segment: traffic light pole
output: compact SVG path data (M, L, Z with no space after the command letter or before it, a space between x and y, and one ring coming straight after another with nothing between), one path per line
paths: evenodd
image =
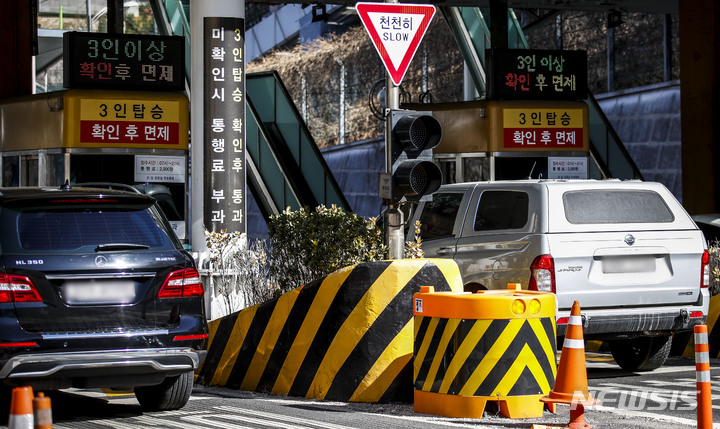
M400 109L400 90L399 86L407 66L396 68L392 59L403 53L403 63L411 60L415 49L420 42L436 10L434 6L413 5L397 6L398 0L385 0L386 5L380 7L396 20L409 23L409 28L417 30L412 37L415 45L410 52L407 46L394 45L391 54L381 39L394 39L392 31L383 33L381 38L377 31L377 24L370 16L370 8L375 8L378 12L378 6L370 3L357 3L357 9L386 66L385 154L386 158L386 172L379 175L379 193L387 206L384 216L385 229L389 259L403 259L405 249L404 214L400 209L401 202L413 202L430 201L432 193L438 190L442 182L442 174L438 166L433 163L432 149L438 145L442 136L442 127L432 113ZM384 15L385 20L391 19ZM385 26L381 22L379 27Z
M388 255L389 259L404 259L404 245L405 241L404 232L404 214L399 208L399 204L389 200L387 210L384 214L384 222L388 248ZM399 108L399 87L394 85L391 75L387 72L386 80L385 143L386 173L390 174L392 169L391 144L392 132L391 111Z

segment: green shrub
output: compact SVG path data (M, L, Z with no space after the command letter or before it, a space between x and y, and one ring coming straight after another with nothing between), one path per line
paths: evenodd
M281 214L272 217L268 223L272 252L270 267L270 275L276 279L281 289L285 291L319 278L346 266L384 259L387 252L383 232L376 227L375 219L365 219L352 213L346 213L343 209L333 205L332 207L319 206L314 210L304 208L293 212L287 209Z
M422 243L420 231L421 231L421 223L418 219L414 225L414 229L415 237L414 241L407 241L405 244L405 250L404 254L405 258L410 259L419 259L424 258L424 252L422 249Z
M210 257L209 276L215 297L222 300L222 314L229 314L245 307L263 302L304 284L320 278L339 269L360 263L387 259L387 248L383 230L377 226L375 219L365 219L335 206L330 207L320 206L313 210L306 208L293 212L287 209L282 213L272 217L268 223L270 246L261 240L249 242L244 233L222 231L218 233L206 232ZM415 226L417 239L406 243L405 258L423 258L418 222Z

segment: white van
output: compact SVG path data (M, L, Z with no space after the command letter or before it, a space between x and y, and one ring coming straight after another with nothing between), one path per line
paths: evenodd
M466 291L506 288L508 283L521 283L524 289L547 291L556 294L558 306L557 322L558 336L564 336L571 306L577 299L582 309L585 338L608 341L613 357L622 368L630 371L655 369L663 364L669 354L672 333L694 329L694 325L704 323L709 308L709 255L703 234L677 200L662 184L637 181L603 180L523 180L463 183L442 186L433 196L433 201L420 203L411 218L411 225L418 219L421 223L421 237L426 257L454 258L460 267ZM415 239L412 227L407 240Z

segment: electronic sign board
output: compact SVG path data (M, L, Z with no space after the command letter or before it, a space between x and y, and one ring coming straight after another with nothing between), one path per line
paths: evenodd
M73 32L68 32L63 34L64 52L63 83L66 88L141 90L162 91L181 91L185 89L185 42L182 36L168 36Z
M486 61L488 69L487 100L583 100L587 98L587 53L583 51L508 49L487 49L486 54Z

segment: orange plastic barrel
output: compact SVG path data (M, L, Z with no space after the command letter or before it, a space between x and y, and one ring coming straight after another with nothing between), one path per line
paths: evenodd
M544 404L538 400L552 389L557 371L556 354L555 296L550 293L515 289L488 291L474 293L434 292L433 287L424 287L414 297L414 395L416 412L461 418L481 418L488 401L497 401L500 413L508 418L530 418L543 416Z

